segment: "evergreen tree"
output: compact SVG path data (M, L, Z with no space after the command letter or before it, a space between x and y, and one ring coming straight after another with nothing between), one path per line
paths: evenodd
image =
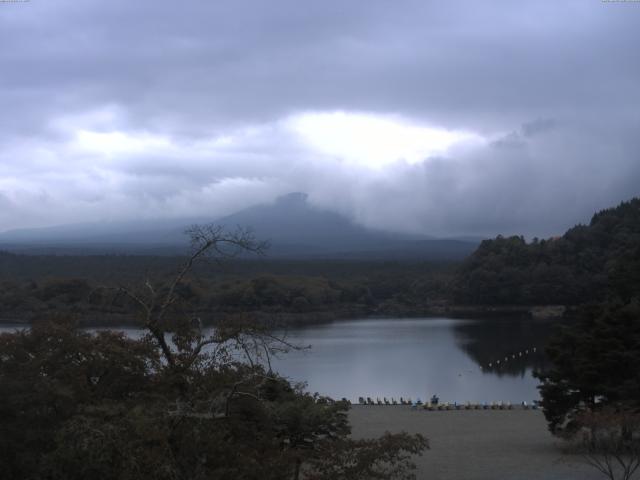
M603 305L584 307L578 310L576 323L571 326L564 326L551 338L547 351L553 367L547 371L536 374L542 382L540 387L543 409L551 431L556 434L571 434L581 427L579 419L584 412L597 411L605 407L623 411L640 411L640 321L640 304L636 300L624 305Z

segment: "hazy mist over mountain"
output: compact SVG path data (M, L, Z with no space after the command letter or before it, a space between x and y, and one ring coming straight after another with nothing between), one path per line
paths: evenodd
M297 192L279 197L274 202L251 207L221 218L189 218L135 222L129 221L94 223L84 223L41 228L16 230L0 233L0 248L18 252L85 253L184 253L188 245L188 238L184 232L191 225L215 222L232 230L238 227L251 228L257 238L271 243L266 256L273 257L303 257L324 256L352 258L417 258L442 260L459 259L470 253L478 243L479 239L436 239L421 235L402 234L366 228L339 214L311 206L307 201L307 194Z

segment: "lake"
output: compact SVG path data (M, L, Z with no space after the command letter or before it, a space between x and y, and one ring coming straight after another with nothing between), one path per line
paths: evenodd
M311 345L311 349L292 351L273 360L273 368L293 381L306 381L310 391L338 398L345 397L355 402L359 396L420 398L424 400L435 394L443 401L476 402L508 401L513 403L538 399L537 380L533 378L532 372L545 366L544 346L552 327L552 322L527 319L498 319L466 320L443 318L382 318L335 321L331 323L293 328L281 333L289 341L300 346ZM135 337L141 332L137 329L126 327L121 329ZM12 326L1 326L0 331L13 330Z
M338 398L345 397L355 401L359 396L428 398L435 393L443 401L454 402L531 401L538 398L537 381L532 375L533 369L545 367L543 349L553 324L529 319L463 320L440 318L417 318L405 319L390 318L341 321L309 327L293 329L287 332L288 339L299 344L312 344L312 349L293 352L274 362L274 368L294 381L307 380L309 390Z

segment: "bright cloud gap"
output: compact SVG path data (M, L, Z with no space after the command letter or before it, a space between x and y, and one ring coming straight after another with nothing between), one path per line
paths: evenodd
M465 131L450 130L418 124L397 116L338 111L297 114L289 118L286 123L289 128L302 138L311 149L356 165L377 169L401 161L411 164L419 163L430 157L445 155L450 150L481 146L485 144L484 138L477 134Z

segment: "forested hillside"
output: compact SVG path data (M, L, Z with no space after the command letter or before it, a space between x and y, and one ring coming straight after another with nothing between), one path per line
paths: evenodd
M635 198L614 208L604 210L594 215L589 225L577 225L560 237L528 242L522 237L501 237L483 241L479 247L462 265L454 285L454 298L457 303L502 305L509 304L558 304L575 305L587 302L616 298L626 301L640 293L640 198Z
M180 287L181 307L209 322L224 313L253 312L268 316L292 313L299 321L304 317L311 320L370 314L416 313L446 302L456 264L420 262L297 261L274 260L237 260L214 265L203 263L194 267L194 276ZM132 300L113 294L118 287L138 285L148 279L153 283L165 282L184 261L184 257L122 256L89 256L17 255L0 251L0 321L26 322L46 317L52 313L76 315L83 323L102 324L131 321Z

